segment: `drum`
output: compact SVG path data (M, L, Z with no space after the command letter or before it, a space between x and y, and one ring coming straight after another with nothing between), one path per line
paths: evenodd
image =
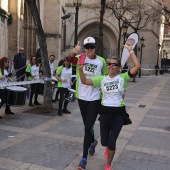
M44 83L39 83L38 94L43 95L44 95Z
M20 106L25 105L26 95L26 93L27 89L23 87L17 86L8 86L10 87L6 87L7 101L6 100L7 105L18 106Z
M69 101L74 101L75 99L75 90L73 89L68 89L69 93L67 97L65 99Z

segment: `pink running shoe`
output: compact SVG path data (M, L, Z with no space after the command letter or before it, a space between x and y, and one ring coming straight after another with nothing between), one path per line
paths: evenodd
M112 170L112 166L109 164L104 164L104 166L105 170Z
M107 159L108 159L108 147L106 147L104 153L104 158Z

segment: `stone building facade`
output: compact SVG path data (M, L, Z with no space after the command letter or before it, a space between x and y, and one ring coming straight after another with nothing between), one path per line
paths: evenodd
M29 60L31 55L35 53L38 48L38 43L37 39L33 20L28 6L25 0L0 0L0 14L1 18L0 23L0 48L1 56L8 56L12 60L14 55L18 52L19 47L24 47ZM43 28L46 35L47 45L48 51L48 55L52 54L56 54L56 58L55 65L57 66L58 61L62 58L68 55L69 51L74 45L75 16L75 6L73 6L73 0L36 0L37 5L39 12ZM82 4L79 9L78 22L78 40L80 40L83 48L83 39L89 36L93 36L98 42L99 32L100 4L100 0L82 0ZM158 52L157 45L163 41L163 27L156 22L150 22L146 27L139 31L139 38L144 37L145 39L145 47L143 50L142 63L142 67L147 68L154 68L155 64L157 60ZM103 34L104 54L104 58L110 57L116 54L119 31L117 24L117 20L107 12L106 12L104 16L104 30ZM61 17L69 13L71 14L70 18L62 21ZM146 75L153 74L153 71L144 71L141 73ZM128 32L129 33L134 32L129 27ZM138 53L138 57L140 57L140 50ZM137 46L140 47L140 41ZM132 64L129 62L129 67Z

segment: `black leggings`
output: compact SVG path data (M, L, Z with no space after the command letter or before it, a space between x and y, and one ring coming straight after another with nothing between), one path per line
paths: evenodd
M91 143L95 142L94 141L94 132L93 127L97 117L98 113L98 111L100 104L101 101L100 100L90 101L86 101L79 99L78 100L78 101L82 117L84 125L84 131L85 131L83 147L83 158L87 158L88 153L88 149L90 148Z
M35 95L34 98L34 102L37 102L38 95L40 83L36 83L34 84L30 84L31 89L30 98L30 103L32 103L33 95Z
M4 103L7 103L7 91L4 89L0 89L0 97L1 101L0 108L2 107ZM5 110L7 111L11 111L10 108L10 106L6 104L6 106Z
M5 89L0 89L0 95L1 103L0 107L4 105L2 104L4 104L6 100L6 96Z
M102 114L100 116L100 124L101 142L102 146L106 146L110 149L108 150L115 151L116 149L116 141L121 130L124 124L124 118L122 114L122 113L126 112L125 109L125 107L103 107Z
M67 88L60 87L58 88L60 96L59 103L59 111L61 111L62 110L62 105L63 107L65 109L66 109L69 102L70 101L64 99L67 98L69 94L69 92ZM64 106L63 106L63 102L64 102Z

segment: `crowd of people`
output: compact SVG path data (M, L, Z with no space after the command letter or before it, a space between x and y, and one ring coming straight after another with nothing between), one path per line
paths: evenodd
M105 147L104 156L107 161L104 166L105 170L112 170L112 162L116 149L116 141L123 126L131 122L125 108L125 104L124 99L127 83L137 72L140 68L140 64L134 52L130 43L126 43L124 46L129 52L130 57L134 65L134 67L123 73L120 73L121 65L120 60L116 57L106 60L100 56L95 54L96 48L96 43L94 37L88 37L83 41L84 53L81 53L81 45L79 41L77 46L71 50L69 54L57 64L59 65L55 70L54 65L55 55L49 55L49 64L51 71L51 76L56 78L58 82L57 83L58 88L54 101L55 103L58 99L58 116L62 116L62 113L71 114L71 112L67 108L69 102L68 98L69 92L74 82L72 80L72 65L76 66L76 86L75 93L78 103L83 123L84 129L83 154L77 169L80 170L84 170L86 167L88 159L88 155L95 155L95 148L98 142L95 138L94 133L94 124L100 112L100 126L101 144ZM27 56L24 53L24 48L20 48L19 53L14 56L14 68L16 72L17 81L24 81L26 75L28 81L39 80L43 73L43 66L37 60L41 58L33 54L30 59L30 63L26 65ZM4 83L8 81L12 81L11 77L13 73L8 71L9 63L7 56L0 59L0 83ZM39 83L30 84L31 90L29 100L29 106L34 108L34 105L41 105L38 101L38 97L40 85ZM14 114L11 110L7 102L7 96L5 87L0 87L0 95L1 103L0 107L5 103L6 105L5 114ZM33 100L33 95L34 97L34 103Z

